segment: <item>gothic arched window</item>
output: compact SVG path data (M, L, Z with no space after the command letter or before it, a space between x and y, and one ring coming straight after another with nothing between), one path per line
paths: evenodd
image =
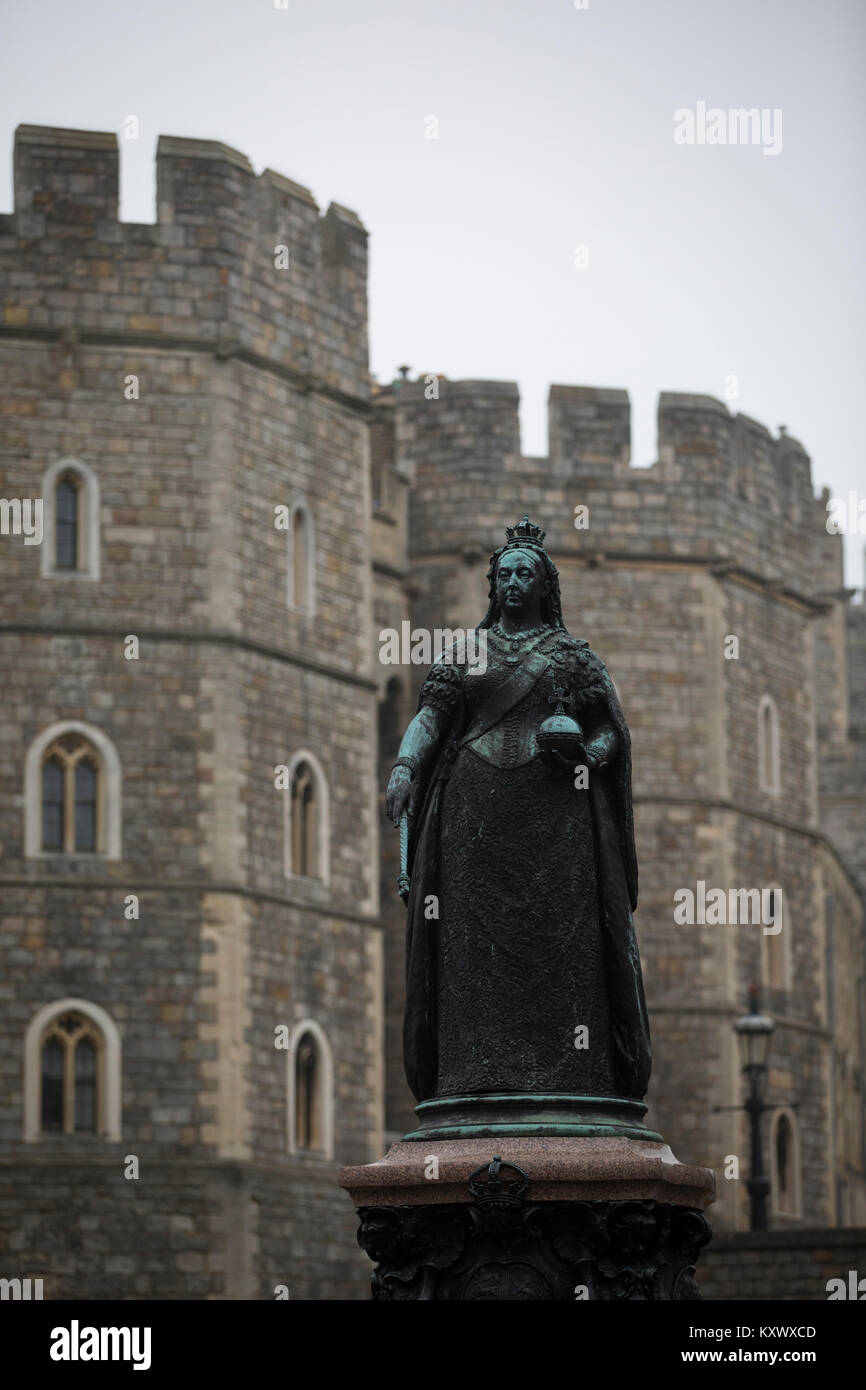
M114 1142L121 1140L121 1038L115 1022L101 1006L79 997L67 997L44 1004L29 1022L24 1043L24 1112L23 1137L26 1142L37 1142L50 1134L93 1134Z
M287 877L328 885L330 878L329 798L328 785L319 761L312 752L305 750L294 754L287 766L284 795L284 871Z
M771 696L765 694L760 701L758 713L758 771L760 790L777 795L780 790L779 729L777 708Z
M80 482L74 473L66 473L59 479L55 494L55 565L56 569L73 570L78 569L80 517Z
M63 458L51 465L44 474L42 485L44 541L41 550L41 574L46 577L75 577L96 579L100 578L100 545L99 530L100 492L97 474L79 459Z
M315 538L312 515L306 501L298 501L292 507L290 515L288 569L288 606L312 615L314 606Z
M323 1030L313 1019L306 1019L294 1027L288 1055L288 1149L291 1154L306 1153L329 1157L333 1155L333 1064L330 1046Z
M303 1035L298 1043L295 1058L295 1125L296 1145L298 1149L312 1150L321 1149L321 1111L317 1074L319 1069L318 1046L312 1033L308 1032Z
M121 768L114 745L101 729L76 720L57 722L41 731L28 749L25 766L24 796L25 814L25 855L30 856L45 854L100 854L110 859L119 859L121 850Z
M791 989L791 931L788 912L781 887L774 886L767 891L767 916L769 920L763 923L761 933L761 967L763 984L771 989L786 990ZM762 911L765 900L762 892Z
M100 837L100 758L94 746L80 734L68 733L60 736L49 746L43 757L41 775L41 796L42 824L41 847L44 852L93 853L97 851Z
M319 877L318 864L316 787L314 773L309 763L304 761L297 764L291 783L292 866L292 873L298 876L314 878Z
M100 1118L104 1087L102 1062L103 1038L95 1023L80 1012L71 1012L57 1016L45 1030L41 1046L41 1088L40 1105L41 1129L43 1133L98 1133L101 1127Z

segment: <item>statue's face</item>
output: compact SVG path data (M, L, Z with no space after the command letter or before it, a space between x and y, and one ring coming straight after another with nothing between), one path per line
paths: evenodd
M546 583L542 561L529 550L513 549L506 552L499 561L496 578L496 593L500 612L514 618L518 618L540 614Z

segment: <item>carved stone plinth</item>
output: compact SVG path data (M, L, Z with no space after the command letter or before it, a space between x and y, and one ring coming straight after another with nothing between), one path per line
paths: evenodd
M340 1179L360 1213L359 1243L377 1266L372 1281L374 1300L660 1300L700 1298L694 1275L698 1254L712 1234L702 1210L715 1199L713 1172L679 1163L665 1143L618 1138L504 1137L498 1142L479 1138L398 1143L378 1163L341 1170Z

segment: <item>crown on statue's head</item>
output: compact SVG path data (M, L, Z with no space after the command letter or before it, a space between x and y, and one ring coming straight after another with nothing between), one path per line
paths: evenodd
M530 522L527 514L515 527L506 527L507 545L526 544L533 544L542 548L546 533L541 528Z

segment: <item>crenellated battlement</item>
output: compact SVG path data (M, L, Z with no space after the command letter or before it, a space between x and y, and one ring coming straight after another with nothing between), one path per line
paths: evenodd
M0 323L7 332L130 341L168 339L219 347L220 354L247 353L352 397L367 400L367 234L356 214L333 202L323 214L309 190L269 169L257 175L244 155L220 142L161 136L157 152L157 221L151 225L118 221L119 154L115 134L21 125L16 132L14 158L15 211L0 218Z
M842 539L826 531L826 495L814 496L809 457L800 442L783 431L776 437L760 422L731 412L725 403L707 395L662 392L658 405L657 461L650 467L631 466L631 406L625 389L552 385L549 398L549 458L534 459L521 456L518 416L519 394L515 383L438 380L438 399L430 397L423 372L416 381L399 381L393 387L399 461L415 476L411 502L415 553L437 553L444 530L458 546L473 547L479 523L492 512L493 535L500 522L496 501L508 492L547 528L555 552L576 555L592 564L618 559L699 560L812 604L842 587ZM588 526L575 529L577 506L588 507Z

